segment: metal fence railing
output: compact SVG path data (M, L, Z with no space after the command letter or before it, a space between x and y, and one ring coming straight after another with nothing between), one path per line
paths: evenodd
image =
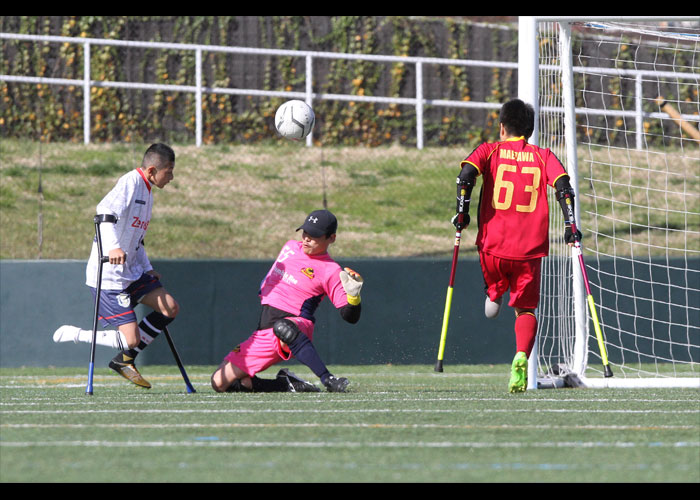
M186 92L195 94L196 140L197 147L202 144L202 97L204 93L252 96L260 96L302 99L312 106L314 100L327 100L390 103L414 106L416 111L416 142L419 150L424 146L423 111L425 105L479 109L499 109L501 104L490 102L460 101L444 99L426 99L423 94L423 66L428 64L439 65L517 69L517 62L502 62L438 58L337 53L206 45L65 37L59 36L0 33L0 39L83 45L83 79L52 78L0 74L1 81L56 85L71 85L84 87L83 126L84 143L90 143L90 87L99 87ZM99 80L93 79L90 66L90 48L94 45L102 45L170 50L193 51L195 55L195 85L156 84ZM244 88L205 87L202 82L202 55L206 52L211 52L269 56L299 57L305 59L305 92L267 90ZM360 95L315 93L312 72L315 59L341 59L410 64L415 65L415 97L364 96ZM312 134L305 139L308 146L312 146Z
M416 114L416 144L418 149L424 149L424 106L495 110L500 108L501 103L493 102L426 98L424 94L423 68L427 65L460 66L479 68L506 69L518 71L520 64L516 62L401 56L323 52L158 42L153 42L6 33L0 33L0 39L63 44L78 44L83 46L83 79L55 78L41 76L0 74L0 81L69 86L79 86L83 88L83 139L86 144L90 144L91 88L97 87L193 93L195 97L195 138L197 146L201 146L203 125L202 108L202 96L207 93L245 96L276 97L305 100L313 108L313 101L326 100L383 103L414 106ZM94 79L91 72L90 51L92 45L142 48L147 49L189 51L195 54L195 72L194 85L159 84L140 82L113 81ZM220 53L303 58L305 70L305 91L266 90L251 88L234 88L203 85L203 53ZM415 66L415 92L413 97L369 96L364 95L317 92L314 87L313 75L314 61L319 59L364 61L407 64ZM576 114L620 117L633 119L637 146L640 147L644 132L642 122L645 117L664 118L662 113L647 112L642 109L641 81L648 78L672 78L676 80L698 81L697 73L667 72L643 70L573 66L573 73L580 75L596 75L632 79L635 83L635 104L633 109L608 109L576 108ZM562 109L548 108L541 111L564 113ZM685 120L698 120L696 115L682 115ZM311 133L306 139L307 146L311 146L313 138ZM519 79L528 78L527 74L518 74ZM550 67L554 71L559 71L559 67ZM522 63L527 70L529 64Z

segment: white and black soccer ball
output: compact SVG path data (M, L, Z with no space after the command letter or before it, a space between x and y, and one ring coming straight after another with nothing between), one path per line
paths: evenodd
M299 140L304 138L312 131L315 121L315 114L311 107L303 101L299 100L291 100L284 103L277 109L275 117L275 126L279 134L283 137L293 140Z

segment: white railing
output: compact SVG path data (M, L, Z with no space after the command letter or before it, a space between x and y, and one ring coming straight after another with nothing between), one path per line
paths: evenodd
M195 94L195 133L197 147L202 145L202 97L203 93L292 98L305 100L313 108L313 100L327 100L388 103L414 106L416 111L416 142L418 150L424 147L423 109L426 105L478 109L500 109L501 103L436 99L425 99L423 92L423 66L427 64L489 68L519 69L519 63L439 58L338 53L205 45L174 43L132 41L5 33L0 33L0 39L79 44L83 46L83 79L71 79L22 76L0 74L0 81L56 85L74 85L84 87L83 126L84 143L90 143L90 87L100 87L187 92ZM91 79L90 50L92 45L101 45L191 51L195 51L195 85L156 84L95 80ZM305 58L305 91L281 91L235 88L207 87L202 84L202 52L213 52L268 56L301 57ZM314 92L312 73L314 59L341 59L410 64L415 65L415 97L391 97L320 93ZM626 75L635 78L637 82L636 103L634 111L582 108L575 109L577 114L595 114L609 116L628 116L635 117L637 144L641 144L643 133L642 121L644 117L666 118L662 113L647 113L642 110L641 78L651 75L659 76L658 72L587 67L573 67L574 73L596 73L614 76ZM699 79L698 74L673 72L663 76L681 79ZM523 83L530 80L519 75L519 96L526 100L530 92L527 87L523 90ZM687 120L698 120L696 115L682 116ZM313 137L311 133L306 140L307 146L311 146ZM558 111L563 113L563 109L547 109L546 111ZM530 64L523 64L526 69ZM519 58L524 57L521 51Z
M425 105L482 109L500 109L501 103L473 102L423 98L423 64L517 69L518 63L420 57L408 57L322 52L202 45L178 43L146 42L53 36L0 33L0 39L4 39L59 43L73 43L83 45L84 79L68 79L6 75L0 74L0 80L15 82L55 85L75 85L84 87L83 127L84 143L90 143L90 87L102 87L187 92L195 94L196 143L199 147L202 143L202 97L204 93L303 99L312 107L314 100L329 100L390 103L415 106L416 112L416 139L418 148L423 149L423 109ZM91 79L90 58L91 45L103 45L189 51L195 51L195 85L154 84L95 80ZM305 91L273 91L254 89L207 87L202 84L202 52L212 52L270 56L301 57L305 58ZM314 59L344 59L411 64L415 65L416 97L408 98L318 93L314 92L312 73ZM312 134L305 139L308 146L312 146Z
M615 22L646 22L659 20L658 16L566 16L562 17L552 16L520 16L519 21L519 35L518 58L521 68L518 80L518 92L520 98L535 105L536 113L541 111L565 113L563 108L539 108L538 98L539 94L539 70L562 71L561 66L540 65L538 60L539 52L538 22L555 22L559 23L604 21ZM700 83L700 74L693 72L624 69L593 67L570 66L572 73L629 78L635 81L634 110L618 110L587 108L574 108L575 115L590 115L620 117L634 117L635 123L636 149L642 150L644 133L643 118L669 119L668 114L661 112L644 112L642 106L643 102L650 99L642 93L642 84L645 78L650 80L667 79L674 81L693 80ZM691 21L697 22L697 16L663 16L663 20L681 22ZM700 116L693 114L681 114L681 119L692 122L700 120ZM536 119L533 137L538 138L538 122ZM698 43L697 33L688 37Z

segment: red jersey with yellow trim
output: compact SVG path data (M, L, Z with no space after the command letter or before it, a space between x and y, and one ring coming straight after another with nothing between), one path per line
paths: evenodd
M547 198L547 185L554 186L554 182L566 172L562 164L551 150L528 144L523 136L496 143L483 143L461 162L461 167L468 163L476 167L483 178L478 217L478 230L476 245L481 251L503 258L515 260L524 260L547 256L549 251L549 208Z

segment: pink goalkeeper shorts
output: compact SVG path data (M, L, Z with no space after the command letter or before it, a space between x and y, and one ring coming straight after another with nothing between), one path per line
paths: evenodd
M272 328L257 330L246 340L233 349L224 359L239 368L251 377L277 363L288 360L292 357L291 353L287 348L280 345L280 341L273 332ZM307 319L299 317L289 317L288 319L295 322L301 331L312 341L314 323Z

